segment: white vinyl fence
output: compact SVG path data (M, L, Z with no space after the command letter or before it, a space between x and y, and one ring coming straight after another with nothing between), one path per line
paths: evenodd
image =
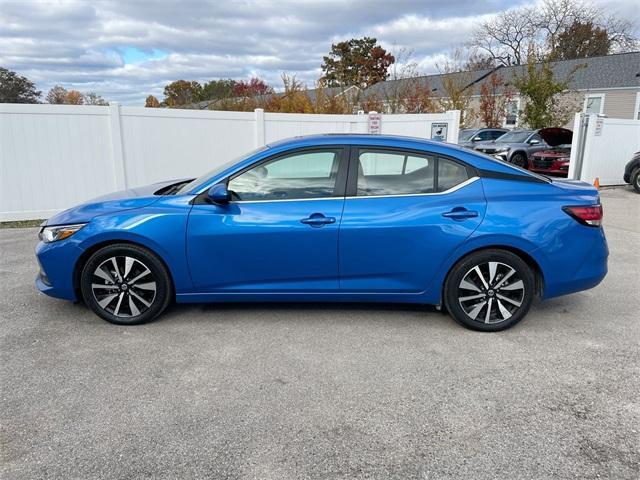
M446 141L456 143L458 138L459 110L439 114L373 115L322 115L265 113L259 109L254 112L239 112L153 109L140 107L92 106L0 104L0 221L46 218L61 210L105 193L164 180L197 176L258 146L288 137L321 133L366 133L371 132L430 138L437 133L445 135Z
M624 184L623 175L626 163L630 161L634 152L640 151L640 120L604 118L594 114L576 114L574 122L574 131L569 172L569 178L582 180L592 184L597 177L601 186Z

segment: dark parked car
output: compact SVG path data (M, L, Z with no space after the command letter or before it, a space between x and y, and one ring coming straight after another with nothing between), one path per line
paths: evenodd
M631 183L635 190L640 194L640 151L635 153L632 158L625 167L623 178L626 183Z
M510 130L503 128L468 128L460 130L458 140L458 145L471 148L478 143L481 142L493 141L500 137Z
M534 153L530 158L528 169L540 173L566 177L568 174L573 134L570 130L562 128L549 128L541 129L538 133L546 143L553 148Z

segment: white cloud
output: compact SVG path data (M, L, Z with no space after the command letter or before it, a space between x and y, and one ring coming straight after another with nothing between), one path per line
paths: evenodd
M161 96L164 84L181 78L203 81L215 78L246 78L256 74L277 86L284 70L310 85L320 76L320 64L333 42L357 36L374 36L388 49L406 48L412 51L421 71L427 73L435 71L435 64L443 62L444 55L465 41L478 21L514 5L507 0L491 0L482 4L469 0L452 2L408 0L250 0L242 2L216 0L147 2L127 0L42 0L34 1L0 0L0 64L32 79L44 93L56 83L83 91L95 91L107 98L129 104L142 104L149 93ZM633 14L632 0L608 0L607 5L624 14ZM126 64L124 51L148 52L148 60L137 58ZM157 52L167 52L162 58Z

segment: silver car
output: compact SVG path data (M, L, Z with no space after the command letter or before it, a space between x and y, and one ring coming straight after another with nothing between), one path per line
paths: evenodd
M458 140L458 145L469 148L473 148L477 144L484 142L495 140L510 131L508 129L502 128L466 128L460 130Z
M551 148L539 133L539 130L515 130L507 133L492 142L484 142L476 144L473 148L478 151L488 154L523 168L527 168L530 155L536 152Z

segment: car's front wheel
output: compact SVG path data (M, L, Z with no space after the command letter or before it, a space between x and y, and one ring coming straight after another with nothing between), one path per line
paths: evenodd
M519 152L515 154L512 157L510 162L517 166L522 168L526 168L528 167L528 163L526 155L522 153Z
M172 295L172 288L170 278L165 266L154 254L143 248L128 244L112 244L93 253L84 266L81 273L81 290L84 301L98 316L114 324L133 325L151 321L167 307Z
M502 250L485 250L470 255L455 265L449 275L445 284L444 298L446 307L455 320L469 328L482 331L499 331L513 326L525 316L529 309L535 295L535 278L532 269L518 256L510 252Z

